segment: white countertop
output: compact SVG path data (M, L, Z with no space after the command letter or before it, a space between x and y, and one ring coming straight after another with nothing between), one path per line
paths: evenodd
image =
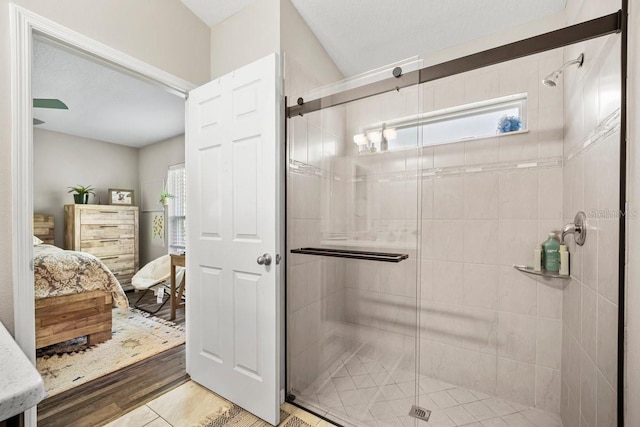
M1 322L0 325L0 421L21 413L36 405L46 397L46 390L41 376L22 351Z

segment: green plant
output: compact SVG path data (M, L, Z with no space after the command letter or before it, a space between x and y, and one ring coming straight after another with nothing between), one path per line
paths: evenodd
M73 193L82 196L92 194L90 195L95 195L94 189L90 185L86 186L81 186L79 185L75 187L67 187L70 189L67 193Z
M171 199L176 197L170 193L166 191L164 191L160 194L160 198L159 202L164 205L167 203L168 199Z

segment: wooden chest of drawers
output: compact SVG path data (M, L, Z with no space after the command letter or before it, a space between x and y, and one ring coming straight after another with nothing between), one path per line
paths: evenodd
M65 249L86 252L95 256L104 262L118 279L125 290L131 289L131 278L139 268L138 217L138 207L132 206L98 205L65 205Z

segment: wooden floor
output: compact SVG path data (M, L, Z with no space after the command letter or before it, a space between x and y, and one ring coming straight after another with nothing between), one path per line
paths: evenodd
M154 311L159 305L155 303L156 299L152 292L148 292L140 302L143 307L152 311ZM168 301L159 312L153 315L168 321L170 317L170 304ZM185 321L185 309L184 308L176 310L176 318L172 321L179 325L184 325ZM127 295L131 307L133 308L135 303L142 294L142 292L127 291Z
M99 426L116 419L125 413L150 401L189 380L185 367L185 346L182 345L125 368L47 399L38 405L38 426ZM169 320L169 302L155 316ZM184 324L184 310L178 310L175 323ZM132 292L128 294L131 307L140 295ZM151 292L141 302L153 303L155 299Z

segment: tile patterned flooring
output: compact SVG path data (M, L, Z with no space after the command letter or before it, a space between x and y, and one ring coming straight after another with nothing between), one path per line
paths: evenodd
M324 375L297 396L297 402L312 411L345 425L381 427L415 427L416 419L407 415L417 396L419 406L432 411L429 422L418 421L418 426L451 427L458 426L481 427L563 427L559 416L475 391L422 376L417 390L413 373L398 368L398 363L383 363L355 354L344 354Z
M416 390L412 373L398 368L397 364L385 364L357 355L352 355L337 362L329 372L297 397L297 401L313 411L347 426L351 425L379 427L452 427L457 426L480 427L563 427L558 415L548 413L424 376L420 378L420 387ZM229 402L194 382L190 381L106 425L110 427L177 427L200 426L232 406ZM281 407L314 427L331 427L329 423L292 405L286 403ZM417 392L419 405L433 411L428 423L406 416L414 401Z
M231 404L227 401L194 382L189 381L152 401L128 413L107 425L109 427L189 427L206 425L211 418L231 408ZM284 403L281 408L288 412L291 416L295 416L314 427L329 427L333 425L294 406ZM290 417L280 422L282 426Z

